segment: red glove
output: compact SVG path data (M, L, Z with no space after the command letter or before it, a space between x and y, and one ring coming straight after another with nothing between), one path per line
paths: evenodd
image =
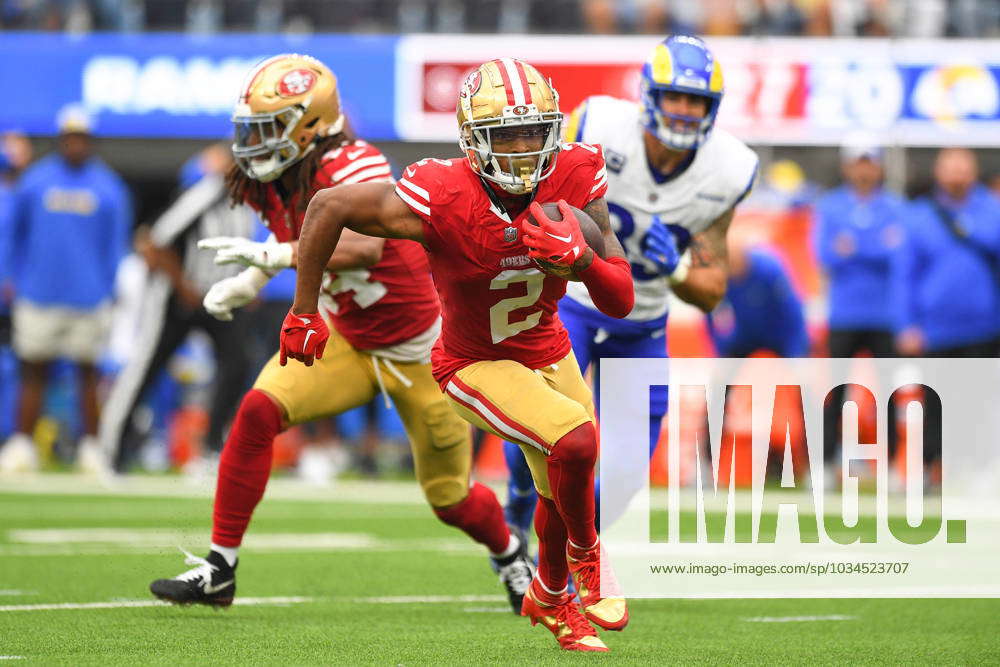
M323 319L318 313L306 314L295 314L289 311L283 322L280 337L280 365L285 366L288 358L293 358L309 366L313 365L313 359L321 359L329 336L329 332Z
M554 221L547 217L542 208L537 202L533 202L528 209L538 226L526 222L522 226L522 234L525 245L529 248L529 257L571 267L584 253L588 247L572 208L563 200L559 200L557 205L563 217L561 221Z

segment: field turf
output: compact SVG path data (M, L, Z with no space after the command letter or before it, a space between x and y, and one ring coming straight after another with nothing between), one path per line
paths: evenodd
M69 475L51 475L0 485L0 658L13 664L283 664L429 664L565 664L587 661L605 664L745 663L770 664L898 663L971 664L1000 662L1000 602L992 600L635 600L630 603L632 622L624 633L601 633L612 653L580 655L560 652L550 633L512 614L482 551L454 530L439 524L420 500L415 484L350 482L328 490L313 490L277 479L256 515L239 565L237 599L248 601L221 612L202 607L181 608L153 603L147 589L150 580L186 570L177 544L203 557L208 543L211 505L209 488L194 489L173 478L134 478L109 491Z

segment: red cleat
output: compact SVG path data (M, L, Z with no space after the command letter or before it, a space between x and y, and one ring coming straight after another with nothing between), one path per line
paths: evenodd
M552 606L539 601L536 597L534 589L537 582L533 582L524 597L521 610L521 615L529 617L533 626L540 623L552 632L563 650L575 651L608 652L608 648L597 635L594 629L583 615L571 596L565 592L561 597L561 602Z
M588 551L582 552L569 545L567 552L567 562L587 620L606 630L617 631L623 630L628 623L629 618L626 600L620 593L620 589L610 565L610 561L599 542ZM604 585L604 597L602 597L602 578Z

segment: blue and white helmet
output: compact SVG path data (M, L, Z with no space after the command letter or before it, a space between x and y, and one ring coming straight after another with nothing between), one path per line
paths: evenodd
M641 101L643 108L643 125L664 144L678 150L695 149L706 140L714 124L724 90L721 66L703 41L699 37L684 35L672 35L659 43L643 67L641 74ZM709 100L708 111L703 119L675 114L664 114L659 106L660 97L666 90L702 96ZM688 131L673 128L673 122L678 120L698 124L698 128Z

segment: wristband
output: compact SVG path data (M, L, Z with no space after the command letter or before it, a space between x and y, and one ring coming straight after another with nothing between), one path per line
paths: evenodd
M690 252L686 249L680 259L676 268L668 277L668 282L672 285L676 285L684 282L688 275L690 266L692 262Z

